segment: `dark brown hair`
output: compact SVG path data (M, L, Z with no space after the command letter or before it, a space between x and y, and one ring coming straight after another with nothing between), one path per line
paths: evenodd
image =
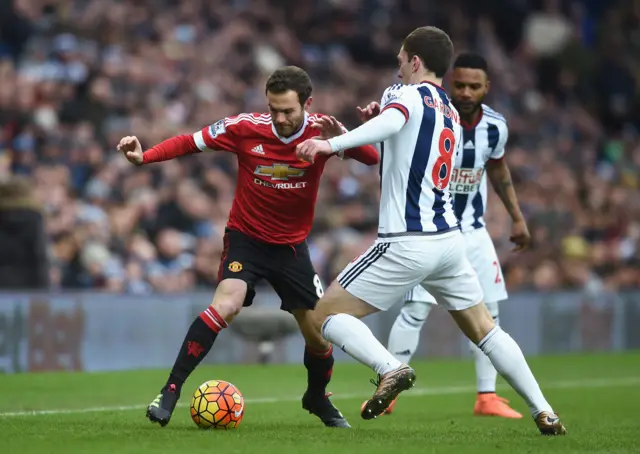
M281 94L290 90L297 93L300 104L303 105L310 97L312 93L312 86L310 78L306 71L301 68L294 66L285 66L274 71L267 80L265 93Z
M403 42L403 48L407 53L409 59L418 56L427 70L434 72L437 78L443 78L448 70L450 66L454 51L453 44L450 38L444 31L432 26L424 26L416 29L407 36Z

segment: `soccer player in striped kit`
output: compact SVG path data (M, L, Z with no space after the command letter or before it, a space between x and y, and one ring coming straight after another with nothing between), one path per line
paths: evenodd
M499 315L498 302L507 299L507 293L498 257L483 218L487 204L487 178L490 182L513 220L510 240L515 243L515 251L520 252L529 246L530 238L526 223L519 207L507 165L504 160L505 146L508 136L507 122L503 116L482 102L490 87L486 60L478 54L467 53L459 55L455 62L452 77L452 101L460 115L462 127L462 141L458 144L456 167L451 175L450 189L454 199L454 211L459 220L466 244L467 257L478 276L483 292L486 306L497 324ZM415 352L419 342L420 331L437 300L421 286L417 286L406 295L404 305L393 326L389 337L388 348L402 363L408 363ZM496 416L517 419L523 416L510 407L507 401L496 394L496 383L497 373L488 357L470 341L475 363L477 382L477 396L474 408L474 415ZM391 413L395 405L395 400L385 412Z
M364 124L350 132L328 140L308 139L297 146L298 157L309 162L358 145L381 143L381 192L378 238L366 252L353 260L330 286L314 308L314 322L324 338L377 373L376 390L360 411L363 419L372 419L382 414L399 394L415 385L416 373L411 367L394 357L376 338L361 318L390 308L418 284L429 290L448 311L459 327L490 359L495 368L525 401L540 432L546 435L565 435L566 430L551 406L546 400L517 343L496 324L484 303L480 282L466 254L466 244L454 211L450 182L456 157L456 143L463 141L460 116L441 84L451 62L454 46L446 33L434 27L420 27L406 37L398 55L398 75L403 83L386 89L380 103Z

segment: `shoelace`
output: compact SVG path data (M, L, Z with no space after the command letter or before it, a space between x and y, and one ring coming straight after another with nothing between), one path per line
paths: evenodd
M374 385L376 388L379 387L380 384L382 379L381 375L377 375L377 378L375 379L370 379L370 383Z

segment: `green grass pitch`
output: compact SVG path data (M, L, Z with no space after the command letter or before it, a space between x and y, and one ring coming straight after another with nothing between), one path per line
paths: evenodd
M352 430L325 429L316 418L302 411L299 399L305 387L306 373L302 365L247 365L200 367L185 385L181 402L170 425L164 428L149 423L144 416L145 405L154 398L168 371L151 370L113 373L67 373L0 375L0 453L12 454L89 453L93 454L202 453L342 453L546 453L640 453L640 352L618 355L577 355L531 358L530 363L548 398L567 426L568 437L540 437L523 401L503 384L499 384L499 392L527 417L521 420L472 417L474 398L474 372L472 361L432 361L416 363L417 387L401 395L393 415L366 422L359 417L360 403L374 391L368 380L374 375L361 364L336 364L331 388L334 401L353 426ZM246 397L246 413L241 427L234 431L206 431L197 428L190 419L188 408L192 390L208 379L222 379L234 383Z

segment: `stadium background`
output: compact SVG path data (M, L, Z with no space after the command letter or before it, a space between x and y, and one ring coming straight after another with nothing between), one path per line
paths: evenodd
M486 218L502 262L512 301L503 305L503 323L529 354L564 351L617 350L640 347L640 297L640 199L636 196L640 179L640 0L527 1L307 0L206 1L8 0L0 3L0 219L15 206L32 207L35 216L26 220L23 235L2 233L0 241L0 370L102 369L168 365L191 318L209 302L222 247L221 235L233 195L236 165L231 153L211 153L142 168L131 167L114 149L121 136L136 134L147 147L177 133L190 133L225 116L244 111L264 111L263 85L270 71L286 63L307 68L314 82L314 110L334 114L350 128L358 124L355 107L378 99L383 89L395 80L395 54L403 36L417 25L434 24L450 32L458 51L475 50L488 57L493 87L487 102L508 118L510 130L507 158L534 240L533 250L518 256L509 253L509 218L493 193ZM378 169L338 161L328 164L320 192L314 229L309 241L313 259L325 283L374 239L376 233ZM443 313L430 320L420 354L462 355L467 349ZM254 346L231 334L222 338L208 361L252 361L258 357ZM295 337L283 343L273 360L299 362L303 344ZM393 313L370 320L378 335L385 339ZM266 287L260 294L262 305L278 304ZM168 333L158 341L158 329Z

